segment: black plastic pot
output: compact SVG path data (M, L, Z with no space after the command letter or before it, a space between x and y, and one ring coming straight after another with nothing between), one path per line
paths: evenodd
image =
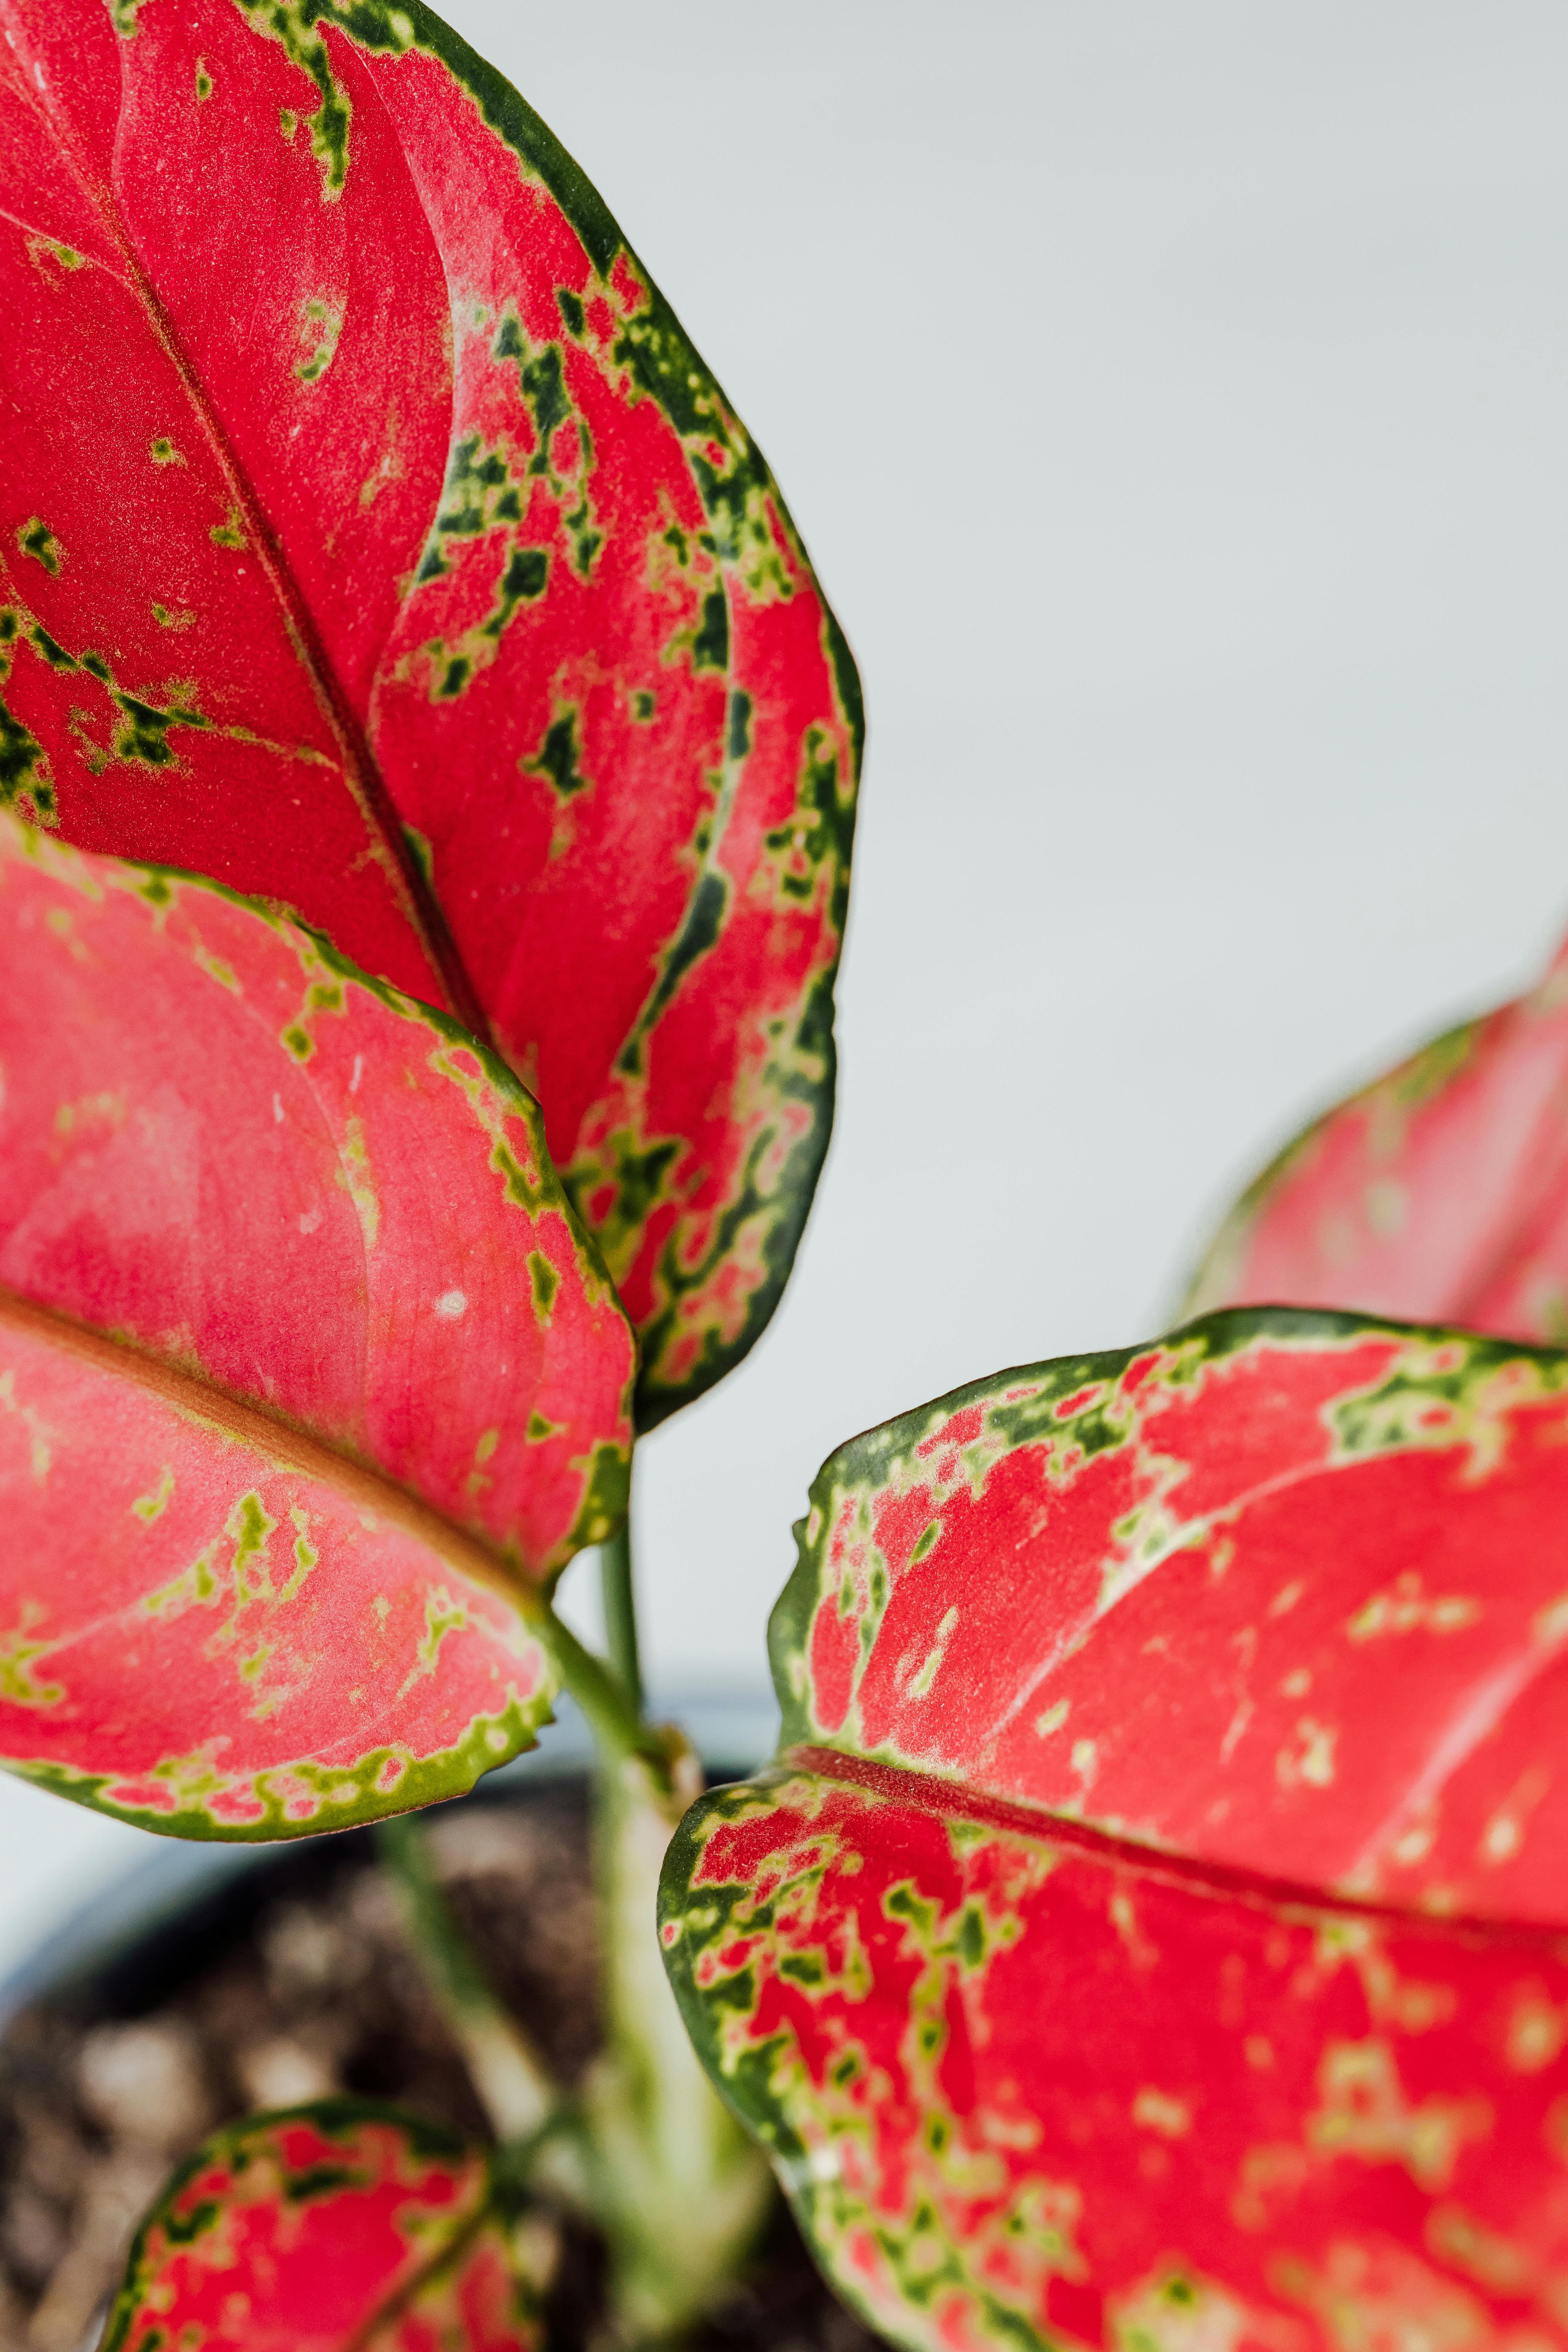
M291 1880L310 1875L321 1856L370 1852L370 1832L351 1830L278 1844L232 1845L148 1837L145 1859L94 1894L0 1981L0 2032L20 2008L43 1997L55 2000L84 1993L100 1976L136 1966L142 1947L166 1956L257 1913ZM715 1781L745 1776L772 1752L779 1717L772 1694L755 1689L732 1694L698 1693L658 1699L651 1709L656 1717L683 1725ZM560 1700L557 1720L537 1748L480 1780L469 1795L430 1810L430 1818L510 1801L521 1791L583 1775L592 1764L593 1748L585 1725L570 1699Z

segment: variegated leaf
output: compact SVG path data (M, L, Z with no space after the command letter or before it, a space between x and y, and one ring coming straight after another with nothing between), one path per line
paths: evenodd
M860 721L856 673L764 465L593 190L524 102L417 0L5 0L0 8L0 274L10 323L0 352L0 418L8 453L0 518L1 796L79 845L194 868L295 907L361 964L483 1026L545 1106L552 1148L644 1337L640 1418L651 1423L720 1376L755 1339L782 1289L825 1148L833 1092L832 987L844 919Z
M104 2338L104 2352L530 2352L542 2341L536 2296L517 2271L484 2155L445 2130L391 2108L345 2098L252 2119L216 2136L183 2166L140 2231Z
M334 1825L455 1792L526 1744L547 1714L552 1681L538 1629L538 1587L625 1511L633 1338L550 1164L536 1108L500 1064L448 1020L353 971L316 935L210 885L72 852L0 817L0 1142L6 1179L0 1194L0 1757L72 1796L184 1834L273 1836Z
M1310 1126L1247 1191L1216 1236L1194 1283L1189 1311L1270 1301L1342 1307L1417 1319L1448 1322L1557 1345L1568 1340L1568 948L1531 993L1487 1016L1452 1030Z
M773 1635L784 1733L778 1768L693 1810L666 1870L661 1928L673 1980L715 2081L773 2149L822 2260L874 2323L912 2347L1047 2343L1329 2348L1375 2343L1568 2343L1568 1358L1462 1334L1278 1309L1215 1316L1140 1349L1008 1371L872 1432L832 1456L816 1483Z

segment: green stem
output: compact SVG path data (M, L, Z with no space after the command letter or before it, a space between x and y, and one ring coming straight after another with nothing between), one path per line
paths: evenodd
M433 1868L426 1832L416 1816L404 1815L381 1822L376 1832L379 1852L401 1898L412 1944L502 2147L535 2140L560 2107L563 2094L519 2025L499 2000L457 1921Z
M673 2347L736 2273L765 2214L772 2190L767 2163L717 2099L689 2042L663 1969L653 1925L658 1872L672 1830L702 1785L700 1762L678 1729L643 1723L629 1531L625 1530L600 1552L610 1663L590 1654L539 1593L529 1595L528 1614L591 1730L597 1754L594 1873L599 1906L606 2043L577 2097L566 2098L495 1993L453 1915L433 1868L424 1827L410 1815L382 1823L377 1833L382 1855L404 1904L411 1941L499 2139L497 2181L591 2213L609 2241L613 2331L623 2347ZM550 2219L524 2198L512 2257L522 2278L541 2269L524 2236Z
M599 1552L608 1669L574 1643L563 1626L556 1669L590 1721L597 1748L594 1867L606 2044L583 2085L583 2116L587 2198L609 2242L612 2331L623 2347L674 2347L736 2274L766 2212L773 2188L766 2162L717 2099L692 2050L664 1972L654 1925L659 1868L675 1825L703 1786L700 1761L677 1727L644 1726L629 1521Z
M768 2210L773 2185L766 2160L719 2100L694 2053L665 1973L654 1921L660 1869L672 1832L703 1785L700 1760L676 1730L665 1728L666 1785L660 1787L642 1758L601 1758L596 1790L594 1854L606 2046L584 2082L583 2097L593 2203L610 2246L610 2300L616 2332L624 2346L670 2347L694 2326L742 2265Z
M644 1696L641 1682L631 1540L630 1513L619 1532L600 1548L600 1570L606 1650L610 1664L634 1705L640 1711Z
M548 1610L537 1627L550 1650L562 1683L588 1721L602 1763L637 1758L654 1771L662 1789L671 1786L666 1739L644 1723L621 1678L584 1647L553 1612Z

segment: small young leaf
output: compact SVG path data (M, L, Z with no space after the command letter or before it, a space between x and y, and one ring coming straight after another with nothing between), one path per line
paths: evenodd
M552 1147L645 1339L640 1417L652 1423L718 1378L753 1341L782 1290L826 1145L833 1087L832 986L845 917L861 713L854 667L763 462L595 194L522 100L417 0L322 0L2 1L0 263L12 388L0 520L0 797L81 845L190 867L295 907L361 964L489 1029L546 1108Z
M104 2339L105 2352L531 2352L542 2338L533 2294L515 2274L484 2156L447 2131L392 2108L344 2098L247 2121L216 2136L182 2167L139 2231Z
M715 2080L775 2152L825 2263L876 2324L905 2343L1337 2343L1426 2327L1477 2343L1509 2320L1552 2326L1552 2282L1568 2258L1556 2054L1567 2040L1568 1583L1559 1530L1568 1504L1568 1357L1458 1333L1277 1308L1215 1316L1139 1349L1006 1371L854 1440L824 1465L772 1632L784 1752L774 1772L694 1809L665 1871L661 1931L674 1984Z
M1188 1311L1277 1300L1452 1323L1559 1346L1568 1340L1568 949L1529 995L1449 1032L1310 1126L1248 1189L1225 1222L1194 1280Z
M372 1817L455 1792L531 1741L553 1689L534 1595L574 1549L611 1530L625 1507L634 1344L605 1276L578 1231L545 1151L537 1109L503 1068L449 1021L353 971L312 933L209 885L71 852L0 817L0 1036L6 1182L0 1206L0 1758L55 1788L151 1826L197 1836L278 1837Z

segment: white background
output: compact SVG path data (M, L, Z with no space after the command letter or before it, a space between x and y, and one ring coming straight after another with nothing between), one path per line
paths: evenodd
M1568 16L1542 0L1312 0L1311 6L1160 0L448 0L457 23L530 97L594 178L769 455L860 661L872 725L840 1014L841 1112L817 1207L786 1303L751 1362L644 1449L637 1500L646 1645L662 1685L763 1679L765 1613L792 1561L789 1527L822 1454L853 1431L1003 1363L1131 1341L1160 1327L1194 1247L1231 1191L1303 1115L1454 1015L1513 991L1568 918ZM147 1850L138 1834L6 1783L0 1786L0 1967L90 1885ZM592 1620L585 1562L566 1591Z

